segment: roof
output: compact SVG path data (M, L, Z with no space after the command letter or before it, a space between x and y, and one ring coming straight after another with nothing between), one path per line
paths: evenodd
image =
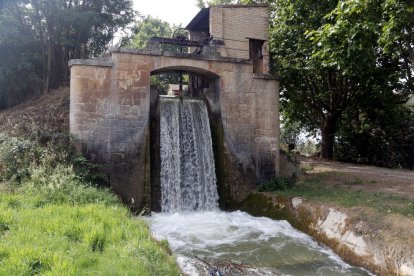
M186 29L191 30L208 30L209 28L209 19L210 9L211 7L230 8L258 8L264 7L262 8L266 8L270 7L266 4L243 5L238 4L229 4L225 5L214 5L208 8L202 8L199 12L186 27Z
M191 30L208 30L209 28L209 20L210 8L202 8L199 12L191 21L186 27L186 29Z

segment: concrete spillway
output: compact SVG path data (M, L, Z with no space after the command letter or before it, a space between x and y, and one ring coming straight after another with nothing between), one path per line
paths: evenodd
M166 98L161 97L160 102L161 146L161 208L163 212L194 211L207 211L218 210L218 195L217 191L215 169L211 138L210 128L207 109L203 101L190 99Z

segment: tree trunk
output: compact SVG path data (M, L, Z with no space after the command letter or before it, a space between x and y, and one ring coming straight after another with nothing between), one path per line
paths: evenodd
M46 77L44 85L44 94L48 93L50 89L50 79L51 75L52 57L52 45L51 38L48 38L47 47L47 64L46 73Z
M321 129L322 138L321 147L321 154L320 158L323 159L332 160L333 158L334 148L335 138L336 128L336 124L338 119L337 116L334 116L330 114L328 114L325 118L322 124Z

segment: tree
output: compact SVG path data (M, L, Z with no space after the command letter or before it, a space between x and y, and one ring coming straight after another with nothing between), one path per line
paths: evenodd
M384 49L385 52L391 55L400 62L399 76L403 81L402 89L411 91L412 94L414 90L414 10L414 0L385 0L382 5L383 11L383 17L382 30L380 40L380 44Z
M278 0L272 2L273 15L271 20L270 47L274 69L283 77L282 88L282 105L287 116L293 121L298 121L308 130L320 129L322 133L322 158L332 158L333 151L332 149L336 124L340 117L339 111L347 101L346 97L337 97L338 102L342 100L341 106L332 101L334 92L343 91L338 87L329 87L334 83L340 85L344 82L338 79L339 76L333 68L324 68L318 61L313 58L314 43L309 38L307 34L311 30L316 30L322 26L325 21L325 15L335 7L337 1L326 1L322 2L310 0L300 1L284 1Z
M344 115L344 119L341 121L338 136L336 150L336 158L342 161L372 164L387 167L414 168L414 145L412 141L414 141L414 110L395 101L395 98L390 97L389 102L385 102L383 98L377 97L371 97L368 99L362 100L356 104L353 109L349 109Z
M23 37L27 45L32 45L31 49L26 48L28 55L36 56L40 61L32 71L42 80L42 89L45 93L51 88L55 87L68 80L69 74L67 63L69 59L86 58L99 55L106 50L114 34L119 28L123 28L132 21L135 14L132 9L132 0L117 1L97 0L86 0L82 1L76 0L7 0L1 6L0 13L3 19L0 28L8 28L14 25L13 32L6 32L12 38L5 37L1 41L0 47L4 47L12 41L16 42L15 46L20 47L19 42ZM9 97L14 97L6 91ZM24 53L16 53L20 56ZM0 71L0 75L5 73Z
M168 22L149 16L145 16L147 17L142 17L137 21L132 29L133 35L125 40L124 39L123 45L130 47L141 48L146 48L151 37L172 37L173 32L179 26L171 26Z
M297 120L309 130L319 129L322 137L321 148L321 157L327 159L333 159L335 139L339 125L344 113L348 110L353 108L353 104L359 99L373 95L382 95L384 99L393 94L393 90L398 86L398 79L396 75L398 68L396 60L386 54L378 44L381 29L379 19L382 13L381 6L381 1L370 0L356 1L351 0L346 2L328 1L323 2L311 0L301 1L279 1L273 1L273 12L271 32L271 49L275 68L284 79L282 88L283 98L282 105L292 120Z
M3 10L10 2L2 2L2 9L0 9L0 64L0 110L18 103L25 99L29 95L33 95L39 92L42 87L42 60L40 54L41 45L33 39L31 29L21 29L17 23L15 17Z

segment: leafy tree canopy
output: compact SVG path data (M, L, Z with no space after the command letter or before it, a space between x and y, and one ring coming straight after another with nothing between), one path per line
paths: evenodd
M391 139L391 133L404 132L404 123L398 122L397 117L405 122L410 116L410 111L400 105L407 100L407 94L413 93L414 27L414 0L329 0L325 1L309 0L243 0L229 2L247 4L268 4L270 8L270 45L272 70L282 77L281 90L282 110L286 121L295 122L311 132L319 131L322 137L321 146L321 158L332 159L334 154L334 146L338 141L343 145L346 137L355 137L355 132L369 133L376 129L382 129L387 140ZM199 4L227 4L229 1L198 1ZM384 113L394 114L386 119ZM347 126L354 125L353 131Z
M0 28L2 35L0 39L0 55L7 60L15 60L14 64L8 64L0 67L0 87L1 108L20 101L20 96L24 98L33 94L33 90L40 90L47 92L50 87L55 87L68 80L69 73L67 64L69 59L86 58L99 55L106 50L116 31L132 22L135 16L131 0L112 1L102 0L64 0L60 1L50 0L7 0L0 3ZM29 78L21 77L28 74Z
M386 8L390 1L382 0L317 1L313 0L295 1L269 0L254 2L267 3L271 8L270 45L273 69L283 77L282 86L282 108L291 121L297 121L310 131L319 130L322 136L321 157L329 159L333 158L335 140L344 119L344 113L355 108L358 102L374 97L382 99L381 103L392 105L403 102L406 96L402 88L407 85L401 79L400 69L404 66L401 62L407 55L400 51L395 50L393 56L384 47L385 26L390 24L390 16L386 16L387 12ZM403 28L399 28L400 32L396 36L400 37ZM406 26L412 29L409 23L405 22Z

